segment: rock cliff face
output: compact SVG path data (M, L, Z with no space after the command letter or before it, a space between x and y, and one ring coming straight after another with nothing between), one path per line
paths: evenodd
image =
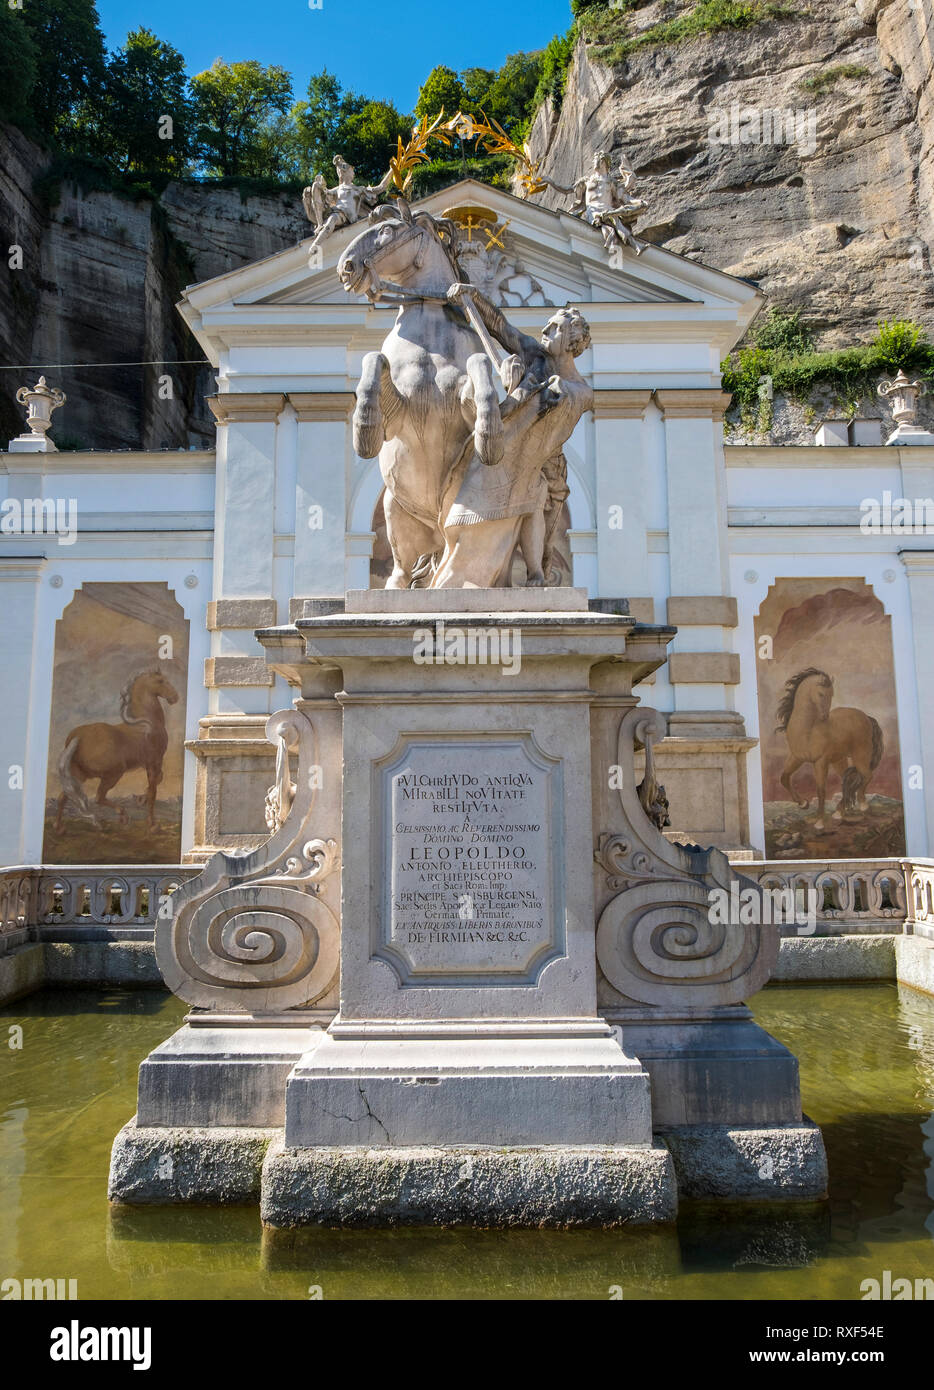
M636 230L653 242L758 282L772 302L802 307L819 331L820 347L844 346L869 339L879 317L911 317L934 327L934 289L930 248L934 242L934 17L925 0L800 0L792 17L637 50L615 67L597 61L585 43L578 44L560 114L545 104L534 123L530 145L547 173L566 185L578 176L598 146L629 153L648 205ZM22 267L0 274L0 369L23 364L165 362L165 366L49 367L49 377L70 395L51 432L62 443L99 448L176 448L211 443L214 429L202 398L214 388L211 370L171 362L202 356L173 307L181 288L290 246L308 232L299 203L292 195L242 200L236 191L171 183L157 204L63 185L52 207L34 189L47 157L15 129L0 126L0 249L22 248ZM0 370L0 444L23 428L12 394L31 372ZM625 16L632 35L680 12L672 0L655 0ZM770 112L797 114L791 141L750 141ZM548 192L542 201L554 207L562 200Z
M531 150L547 174L566 185L579 175L597 148L628 152L648 206L636 229L646 239L758 283L772 302L802 307L818 329L820 347L848 346L871 337L879 317L913 318L931 325L934 311L930 248L934 234L934 120L932 116L934 21L930 5L914 0L810 0L786 18L636 50L612 68L593 59L593 47L579 42L559 115L548 105L540 110L531 134ZM796 138L790 143L754 143L757 130L776 121L765 112L797 112ZM669 0L660 0L625 16L630 34L636 35L678 12ZM556 207L562 200L550 190L541 201Z
M7 263L21 247L22 268L9 268L0 277L0 445L23 429L23 412L14 402L15 389L37 372L18 370L24 364L41 364L52 382L67 392L68 404L53 417L52 436L61 447L158 449L213 445L213 420L203 401L215 385L212 371L189 363L204 356L174 308L182 288L292 245L307 233L301 206L294 197L241 199L237 191L170 183L158 203L101 192L85 192L65 181L51 201L35 190L47 157L16 129L0 126L0 245ZM75 368L73 363L134 364Z

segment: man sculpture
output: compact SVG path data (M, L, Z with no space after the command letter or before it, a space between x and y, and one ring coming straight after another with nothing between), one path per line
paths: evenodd
M598 150L594 155L592 172L581 177L574 186L563 186L541 174L540 179L560 193L573 194L574 200L567 210L601 231L606 249L611 252L627 243L639 255L646 245L634 235L631 228L638 214L645 206L644 200L633 196L635 189L635 173L625 156L621 156L618 172L614 175L611 171L611 160L604 150Z
M452 473L442 500L441 525L446 547L430 579L430 587L509 587L517 547L525 562L529 587L545 585L557 519L568 492L563 448L583 413L593 406L593 391L578 371L574 360L590 345L590 329L578 310L569 306L554 313L537 340L513 328L494 305L469 284L457 283L449 289L448 299L459 304L466 296L491 337L509 352L498 369L508 399L499 407L503 423L503 460L492 466L483 462L471 438Z
M313 254L320 244L337 229L357 223L375 208L381 195L386 191L392 176L389 170L377 186L357 185L354 180L355 169L339 154L332 159L338 174L338 183L332 188L328 188L321 173L316 175L311 185L303 189L302 200L306 215L315 226L315 235L308 253Z

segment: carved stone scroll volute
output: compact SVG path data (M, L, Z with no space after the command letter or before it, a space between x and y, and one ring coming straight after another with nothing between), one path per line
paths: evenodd
M311 823L317 792L316 733L309 719L297 710L286 710L269 717L265 735L277 747L277 781L267 797L267 822L276 827L270 839L248 854L219 853L170 899L171 917L157 921L155 940L157 961L170 989L194 1006L258 1014L274 1013L310 1005L323 996L335 982L339 961L339 918L321 896L322 886L339 864L337 840L315 836ZM291 781L289 749L298 753L297 780Z
M720 850L669 843L658 826L659 788L655 777L652 743L665 735L664 719L654 711L639 706L626 712L619 725L617 758L621 771L619 824L599 833L594 859L606 875L606 887L621 890L604 907L597 925L596 945L599 964L609 983L626 999L666 1008L703 1008L740 1003L763 987L775 967L780 943L778 927L768 924L743 924L731 919L722 924L711 908L715 893L730 902L731 883L755 895L756 885L736 874ZM637 788L634 758L637 743L646 747L646 776Z

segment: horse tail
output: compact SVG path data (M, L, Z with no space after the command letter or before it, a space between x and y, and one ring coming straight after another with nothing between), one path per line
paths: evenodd
M884 741L882 731L878 721L874 718L870 717L870 722L872 733L872 748L870 764L870 769L873 770L878 766L882 758L884 750Z
M430 587L430 582L437 570L440 560L440 553L436 552L419 556L411 572L411 589L424 589Z
M72 769L72 764L80 742L78 734L71 734L67 740L58 763L58 771L63 791L67 800L80 818L90 820L96 824L96 817L80 783L76 778Z
M852 813L857 811L859 794L864 784L864 778L856 767L850 766L845 771L842 781L842 801L844 811Z

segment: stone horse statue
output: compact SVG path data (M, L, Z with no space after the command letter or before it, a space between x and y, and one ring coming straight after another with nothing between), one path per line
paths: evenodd
M777 710L777 732L784 732L788 741L789 755L781 775L781 783L800 807L806 808L810 802L793 791L791 776L805 763L813 763L817 792L817 817L813 829L824 830L825 795L828 772L832 766L842 778L841 802L831 818L839 820L844 812L851 814L868 811L867 790L872 774L882 759L884 748L882 731L877 721L862 710L850 707L832 709L833 681L827 673L816 668L806 668L788 680Z
M464 309L447 301L450 284L464 279L457 262L457 227L422 210L414 213L400 197L394 207L382 206L370 214L367 228L352 240L338 262L338 275L347 293L364 293L372 303L397 304L399 313L380 350L364 356L353 420L353 445L360 458L378 457L385 487L384 511L394 564L386 588L409 588L429 557L445 547L439 521L445 484L472 434L479 459L492 466L502 461L503 429L491 356L477 349L477 336Z
M62 790L58 803L55 829L61 832L66 803L71 802L81 817L98 823L99 812L89 803L82 787L84 781L98 779L96 807L111 809L106 795L126 773L141 767L146 771L148 783L146 797L149 829L154 828L156 791L162 777L162 765L168 741L165 717L160 701L175 704L179 698L177 692L157 668L142 673L128 681L121 693L120 706L122 722L118 724L99 722L76 727L68 734L58 767Z

